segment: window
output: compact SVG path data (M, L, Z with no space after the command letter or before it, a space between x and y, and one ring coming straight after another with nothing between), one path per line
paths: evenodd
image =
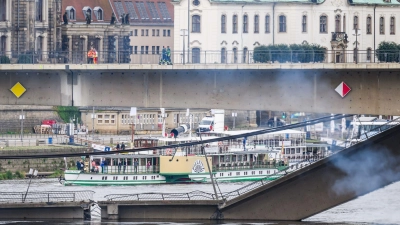
M144 46L141 46L141 54L144 54Z
M83 11L84 17L85 19L87 15L90 15L90 18L92 18L92 9L90 7L87 6L83 7L82 11Z
M270 33L270 17L271 16L267 15L265 17L265 33Z
M353 21L353 28L354 30L358 29L358 16L354 16Z
M35 8L36 6L35 11L36 21L40 21L41 22L43 18L43 0L35 0Z
M233 28L233 33L238 33L238 22L237 15L234 15L233 18L232 23L233 27L232 30Z
M68 19L71 20L76 20L76 11L72 6L68 6L66 9L68 15Z
M100 21L104 20L103 17L103 12L102 8L101 8L97 6L97 7L94 8L94 13L98 21Z
M152 36L155 36L155 29L152 29Z
M307 32L307 17L308 16L304 15L302 17L302 32Z
M237 48L233 48L233 58L234 56L233 60L235 64L236 63L238 62L237 58L238 60L237 53Z
M159 20L160 18L154 2L146 2L147 5L153 20Z
M160 46L156 46L156 54L160 54Z
M158 6L161 12L162 16L164 20L171 20L171 17L168 10L165 2L158 2Z
M327 16L320 16L320 33L327 33Z
M138 36L138 30L136 28L134 31L134 36Z
M134 46L134 54L137 54L138 46Z
M221 17L221 33L226 33L226 17L227 16L223 15Z
M367 17L366 26L366 32L367 34L371 34L372 32L372 28L371 30L372 27L371 22L372 20L370 16Z
M149 31L150 30L146 29L146 36L149 36Z
M226 63L226 50L227 49L223 48L221 50L221 63Z
M380 26L379 24L380 29L378 30L380 30L380 34L385 34L384 27L384 17L380 17Z
M141 29L141 36L144 36L144 29Z
M243 50L243 57L242 61L243 63L247 63L247 58L248 50L249 49L245 48Z
M152 46L152 54L155 54L155 46Z
M163 33L164 38L166 35L166 30L164 28Z
M171 36L171 34L170 30L167 30L167 36Z
M344 14L343 19L343 32L346 32L346 17Z
M192 51L192 63L200 63L200 49L198 48L193 48Z
M286 16L282 15L280 15L279 18L279 32L286 32Z
M198 6L200 3L200 1L198 0L193 0L192 3L194 6Z
M125 4L130 17L130 19L139 19L139 18L136 12L134 7L133 2L129 1L125 1ZM118 14L121 16L124 12L124 9L122 5L122 2L115 2Z
M4 54L7 50L6 47L6 38L8 37L2 36L0 38L0 55Z
M341 28L340 30L341 24L341 17L340 15L336 15L335 18L335 32L340 32Z
M260 16L256 15L254 17L254 33L259 33L259 17Z
M143 20L148 20L149 18L148 14L147 13L146 8L144 4L144 2L136 2L136 5L138 9L140 17Z
M7 10L6 5L6 0L0 0L0 21L6 21L6 8Z
M395 17L391 17L390 20L390 35L394 35L395 33Z
M156 36L160 36L160 30L158 28L156 31Z
M192 17L192 32L195 33L200 33L200 17L199 15L195 15L193 16Z
M148 54L149 50L149 46L147 46L145 47L146 51L145 54Z
M249 16L245 15L243 17L243 33L248 33L248 17Z
M367 60L370 61L371 59L371 48L367 48Z

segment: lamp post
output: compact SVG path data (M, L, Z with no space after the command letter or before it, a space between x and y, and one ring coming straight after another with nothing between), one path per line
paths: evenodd
M357 37L356 38L356 49L355 54L356 54L355 58L355 62L357 65L358 61L358 37L360 34L360 29L357 28L353 30L353 36Z
M185 36L188 36L188 30L186 29L181 29L180 32L182 33L179 35L183 37L183 64L185 64Z
M237 112L232 112L233 122L233 129L235 129L235 119L237 116Z

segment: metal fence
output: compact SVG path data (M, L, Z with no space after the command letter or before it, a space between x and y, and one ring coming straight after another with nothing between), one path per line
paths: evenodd
M0 64L95 64L93 63L102 64L175 64L243 64L266 63L388 63L400 63L400 51L384 50L386 51L360 50L343 50L339 51L333 50L318 51L304 50L281 50L259 51L243 51L225 50L221 51L209 50L194 50L189 52L177 51L172 51L168 54L163 55L162 51L150 50L137 51L126 50L122 51L99 51L96 60L87 57L87 51L79 51L69 52L65 51L51 52L30 52L26 53L6 52L0 52Z
M306 157L302 160L282 170L246 185L234 191L222 193L218 193L218 199L226 202L248 193L269 183L275 180L304 168L321 160L331 156L332 155L327 155L323 156L312 156ZM105 196L106 199L110 201L162 201L169 200L167 201L188 200L217 200L217 195L200 191L193 191L195 192L183 193L150 193L128 194L114 194ZM350 147L380 133L396 126L400 125L400 118L392 121L389 121L385 124L376 128L365 131L359 138L345 141L344 147ZM341 151L338 151L333 154L336 154ZM219 182L217 178L215 182Z
M73 192L65 191L50 191L46 192L0 192L0 203L20 203L29 202L37 203L58 202L73 202L88 201L93 199L94 191L77 191Z

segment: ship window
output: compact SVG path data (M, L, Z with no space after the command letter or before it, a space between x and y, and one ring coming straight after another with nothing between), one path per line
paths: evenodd
M236 172L236 175L240 175L240 172Z
M259 171L259 174L263 174L263 171Z
M255 175L255 171L252 171L252 175Z

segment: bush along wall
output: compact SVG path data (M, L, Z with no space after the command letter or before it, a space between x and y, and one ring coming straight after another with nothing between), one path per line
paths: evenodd
M278 62L282 63L289 62L298 62L302 63L315 62L324 62L326 55L326 49L320 45L314 44L293 44L289 45L283 44L278 44L278 45L258 46L254 48L254 61L259 63L274 62Z
M377 49L376 50L376 56L380 62L400 62L399 53L400 55L400 45L399 45L394 42L386 42L384 41L379 44Z

